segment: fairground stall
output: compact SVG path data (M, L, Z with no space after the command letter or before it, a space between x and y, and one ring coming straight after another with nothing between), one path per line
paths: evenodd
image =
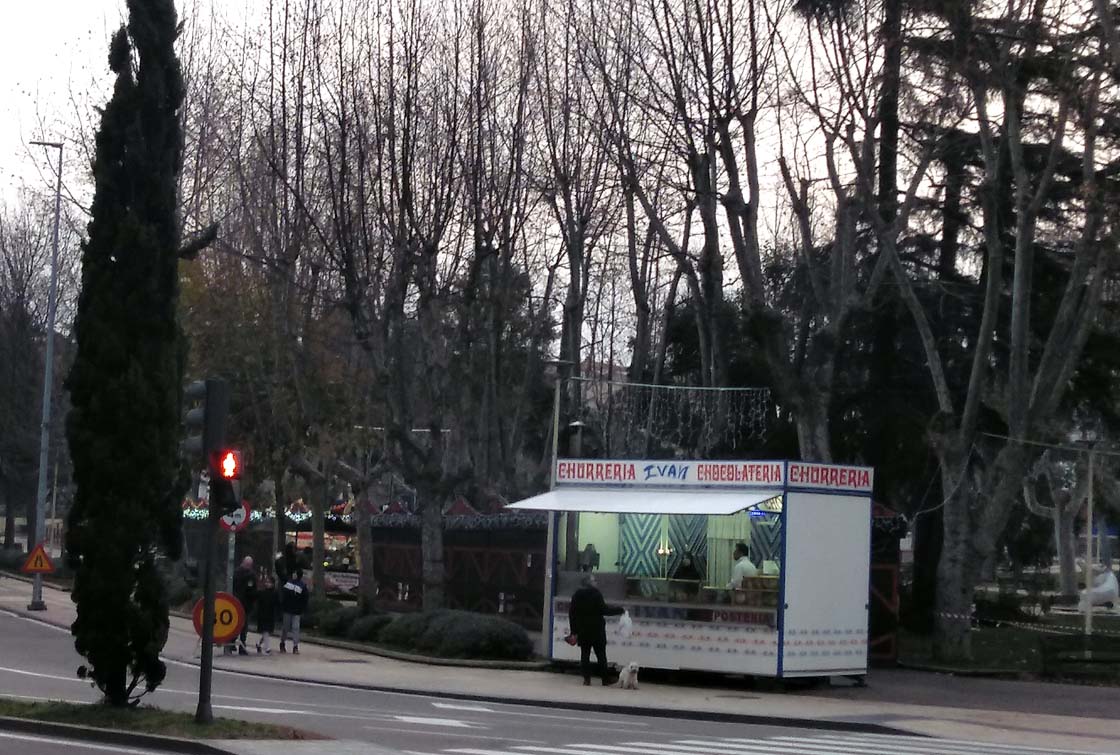
M544 628L547 656L559 660L579 660L579 648L567 645L569 600L585 575L592 573L608 604L626 607L633 623L629 631L618 632L617 620L608 619L608 657L614 662L635 662L647 668L703 670L777 677L860 675L867 671L872 469L785 461L704 461L560 460L555 465L554 490L511 505L513 509L550 511Z

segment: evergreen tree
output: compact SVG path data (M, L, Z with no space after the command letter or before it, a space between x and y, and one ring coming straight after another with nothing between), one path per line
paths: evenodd
M77 355L67 383L73 405L67 425L77 490L69 521L66 555L76 574L72 598L77 605L77 618L72 627L76 648L90 663L78 675L89 674L111 705L129 705L161 683L167 671L159 656L168 632L168 607L155 562L161 550L173 558L179 557L180 497L185 488L178 473L177 450L183 348L177 319L179 234L176 212L176 188L182 149L179 115L184 86L174 44L178 30L173 0L128 0L129 20L110 41L109 66L116 76L113 97L101 114L94 163L95 194L82 259L82 284L75 327Z

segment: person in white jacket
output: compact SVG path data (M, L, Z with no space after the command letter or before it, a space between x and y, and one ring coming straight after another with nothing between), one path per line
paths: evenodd
M742 542L738 542L734 548L733 555L735 560L732 568L731 579L728 585L728 589L741 589L744 577L745 578L758 576L758 570L749 557L749 550L747 545Z

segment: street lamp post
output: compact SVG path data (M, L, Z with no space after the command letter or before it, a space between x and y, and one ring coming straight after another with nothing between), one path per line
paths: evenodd
M59 142L32 141L33 145L59 149L56 177L55 217L54 221L46 336L38 478L36 505L35 540L36 545L44 544L46 531L45 516L51 418L54 352L54 339L57 293L57 262L58 254L63 154L63 144ZM32 597L28 609L35 611L45 610L46 606L42 598L42 575L37 573L34 577Z

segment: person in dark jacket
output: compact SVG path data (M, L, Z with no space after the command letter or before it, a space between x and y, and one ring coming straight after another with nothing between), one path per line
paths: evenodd
M607 606L602 594L597 588L593 577L589 575L582 579L581 586L572 596L569 612L569 632L575 636L581 651L580 667L585 686L590 686L591 674L590 656L593 649L595 653L598 669L598 674L604 686L609 685L606 646L605 616L623 614L624 608Z
M233 593L242 605L246 618L252 614L257 592L257 581L252 557L246 556L234 572L232 581ZM247 655L246 643L249 630L249 623L246 619L236 645L239 655Z
M256 603L257 615L257 631L261 635L255 647L258 653L262 652L267 655L271 655L271 634L275 632L275 618L277 595L274 583L267 575L262 578Z
M295 571L302 566L294 543L289 542L285 544L283 551L278 555L274 566L276 577L276 584L278 588L282 588L285 583L291 578Z
M297 568L291 579L284 583L281 592L281 603L282 619L280 649L280 653L286 653L286 640L291 635L293 646L292 650L293 654L299 654L299 641L301 618L309 599L309 591L302 579L303 573L302 569Z

